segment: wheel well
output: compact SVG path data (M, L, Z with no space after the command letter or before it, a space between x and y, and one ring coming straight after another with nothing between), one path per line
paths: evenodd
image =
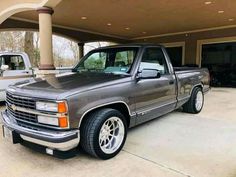
M202 83L200 84L195 86L194 88L198 87L199 88L202 90L203 90L203 84Z
M127 122L127 126L129 127L130 123L130 115L128 107L123 103L116 103L108 105L107 105L96 108L86 113L82 118L80 125L81 126L88 115L92 113L97 110L104 108L109 108L117 110L122 114L123 114Z
M202 83L194 86L193 86L191 91L190 94L191 95L193 90L195 89L193 88L201 88L199 89L203 90L203 84Z

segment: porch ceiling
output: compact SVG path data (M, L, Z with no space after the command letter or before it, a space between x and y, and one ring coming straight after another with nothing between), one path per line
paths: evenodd
M63 0L54 8L55 12L53 15L53 23L59 27L64 27L79 30L85 30L88 32L93 32L106 35L107 34L116 37L127 39L133 39L142 37L146 37L154 35L159 35L171 33L178 33L195 30L203 30L211 28L224 28L236 26L236 16L235 12L236 6L236 0L170 0L124 0ZM38 21L38 16L36 11L28 11L15 14L13 17L21 18L29 20Z

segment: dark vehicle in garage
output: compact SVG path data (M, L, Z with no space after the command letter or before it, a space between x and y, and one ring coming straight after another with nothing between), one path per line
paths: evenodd
M201 63L202 67L208 68L211 77L211 81L210 85L216 87L236 87L236 62L235 58L236 54L236 43L234 42L229 42L225 43L221 43L205 44L202 47L202 59Z
M85 55L74 69L72 73L59 76L52 76L41 79L33 79L16 84L8 88L6 101L7 109L2 113L4 136L11 139L15 144L21 141L30 142L39 145L45 148L45 152L52 155L57 151L61 151L66 152L77 147L80 144L83 149L89 154L102 159L108 159L114 157L122 148L126 140L127 133L127 129L168 113L182 107L184 112L197 114L201 111L204 103L204 93L209 90L209 74L207 69L185 67L179 68L173 68L164 47L159 45L145 44L127 44L96 49Z

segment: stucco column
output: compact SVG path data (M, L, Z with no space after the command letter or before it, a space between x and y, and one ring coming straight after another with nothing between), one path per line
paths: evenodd
M52 15L54 11L51 8L47 7L43 7L38 9L37 10L37 11L39 15L39 28L40 46L40 62L39 69L42 70L53 70L55 69L53 59L52 39Z
M84 43L78 43L79 49L79 59L81 59L84 55Z

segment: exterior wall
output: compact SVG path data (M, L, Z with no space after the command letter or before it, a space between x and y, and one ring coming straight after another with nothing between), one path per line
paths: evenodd
M185 64L200 64L200 47L198 47L199 41L203 41L205 42L213 40L211 39L219 38L223 39L224 38L228 40L222 40L224 42L228 41L235 39L236 33L236 28L228 28L226 29L221 29L205 31L191 33L174 35L154 37L150 38L135 40L135 42L162 43L168 43L185 42ZM222 41L221 40L217 40L220 41Z

